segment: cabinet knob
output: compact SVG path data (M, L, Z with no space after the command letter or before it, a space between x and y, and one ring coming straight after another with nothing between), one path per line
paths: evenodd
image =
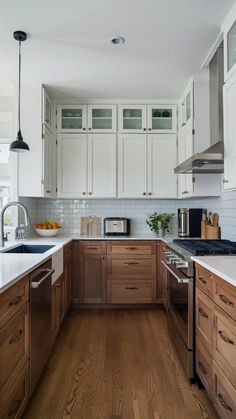
M50 190L46 190L46 193L51 193L51 191Z
M146 131L146 128L143 128L143 131Z
M146 195L146 192L143 192L143 195Z
M90 131L92 128L89 128Z
M55 287L58 288L60 288L61 284L59 283L55 283Z
M223 179L223 184L225 184L229 182L229 180L225 179Z
M181 193L183 194L188 194L190 192L186 190Z
M90 197L92 194L92 192L89 192Z
M86 192L83 192L83 195L86 195Z
M87 130L85 129L87 128L83 128L83 131Z
M153 194L150 192L147 194L150 196Z
M151 131L153 129L150 128L147 130Z

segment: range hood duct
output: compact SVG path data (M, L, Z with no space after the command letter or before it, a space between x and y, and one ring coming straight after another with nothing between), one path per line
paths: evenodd
M177 166L174 170L175 173L180 174L186 174L191 173L195 174L200 173L223 173L224 169L224 153L223 130L223 85L224 81L223 66L223 42L217 50L209 65L210 87L210 146L202 152L195 154Z

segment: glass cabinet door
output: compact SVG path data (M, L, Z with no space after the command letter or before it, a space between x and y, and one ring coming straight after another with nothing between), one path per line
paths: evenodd
M94 132L115 132L116 130L116 105L88 105L88 130Z
M78 132L85 131L86 129L86 105L60 105L57 112L58 118L58 131L61 132Z
M236 22L234 22L227 34L227 72L229 72L235 64L236 62Z
M42 90L42 94L43 98L42 97L43 105L43 116L42 124L50 130L52 130L52 103L50 98L45 88L43 86Z
M119 107L119 131L122 132L137 132L135 133L146 131L146 105L123 105Z
M159 132L172 133L176 132L176 106L174 105L148 105L148 132Z

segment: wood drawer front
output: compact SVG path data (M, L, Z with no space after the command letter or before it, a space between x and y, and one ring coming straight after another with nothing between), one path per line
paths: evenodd
M213 352L213 356L224 373L236 389L236 327L236 323L219 308L215 305L214 316L214 333Z
M217 364L213 359L213 400L220 418L225 419L236 419L236 390L229 381Z
M13 318L9 320L6 324L0 331L0 363L1 367L0 380L0 398L2 398L5 391L7 392L14 383L15 379L15 374L18 374L29 359L29 307L27 303Z
M208 349L211 354L213 350L213 329L214 307L214 302L200 290L201 289L196 288L196 333L201 339L203 343Z
M197 264L196 265L196 285L204 292L209 296L212 297L213 295L213 282L211 274L208 270Z
M104 244L91 242L91 243L86 242L86 243L81 245L81 246L83 250L83 254L86 255L102 255L106 254L106 247Z
M153 292L152 283L130 282L125 283L116 281L108 281L108 302L116 304L131 304L152 303L153 301Z
M138 280L138 275L140 275L141 279L146 277L150 278L153 274L153 262L151 258L118 258L112 257L108 262L108 271L109 275L114 276L119 276L130 277L130 275L135 275Z
M73 248L73 243L71 242L65 246L63 250L64 255L64 259L66 259L71 256L72 256Z
M212 393L213 379L213 360L212 356L205 347L202 343L201 341L197 336L196 341L196 370L205 388L210 394Z
M139 243L141 242L130 243L132 242L124 243L124 242L121 244L109 243L108 248L108 253L110 253L113 255L122 255L129 256L136 255L149 256L156 253L156 247L155 243L149 243L145 242Z
M17 378L11 390L7 395L3 402L0 406L0 419L6 418L13 419L21 418L24 411L29 400L29 363L27 363L23 370Z
M236 321L236 288L232 285L217 277L215 277L214 280L214 299L215 303L221 307L224 311Z
M26 276L14 285L13 285L7 290L0 295L0 328L4 326L4 325L10 318L14 316L17 311L29 300L29 278L30 277Z

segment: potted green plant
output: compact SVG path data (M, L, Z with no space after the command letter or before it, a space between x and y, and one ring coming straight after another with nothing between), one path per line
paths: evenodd
M174 215L174 213L163 213L157 214L159 213L155 212L151 214L147 214L147 218L146 221L147 223L150 227L151 231L156 233L158 237L159 236L163 236L165 235L165 231L169 232L169 226L172 219Z

